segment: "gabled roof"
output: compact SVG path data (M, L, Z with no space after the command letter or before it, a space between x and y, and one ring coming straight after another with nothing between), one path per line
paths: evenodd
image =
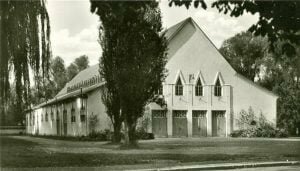
M164 32L165 34L166 39L169 41L176 35L176 33L180 31L183 26L184 26L186 22L187 22L192 18L188 18L174 25L169 28Z
M85 80L87 80L93 77L98 76L99 76L99 65L97 64L92 66L91 66L83 70L76 75L72 80L67 83L64 87L55 97L58 97L67 93L67 87L74 85L81 82Z

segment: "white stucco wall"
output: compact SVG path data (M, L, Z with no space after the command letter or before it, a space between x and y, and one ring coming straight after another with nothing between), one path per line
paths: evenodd
M89 93L88 94L88 100L87 98L88 106L88 117L92 114L97 115L99 120L98 125L96 129L98 131L108 129L113 130L113 127L112 127L110 118L107 116L105 107L101 99L101 92L100 88L97 89Z

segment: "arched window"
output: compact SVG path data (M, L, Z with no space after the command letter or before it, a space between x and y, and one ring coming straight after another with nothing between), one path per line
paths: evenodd
M59 118L59 110L57 108L56 115L56 119L58 122Z
M218 77L214 87L214 95L217 96L222 96L222 87L219 79Z
M45 118L45 122L48 122L48 114L46 110Z
M195 87L195 96L203 96L203 87L201 81L201 80L199 77Z
M80 115L80 120L81 122L85 122L86 120L86 99L84 98L81 99Z
M54 119L54 114L51 106L51 114L50 112L51 117L51 121L55 120Z
M71 122L76 122L75 110L72 106L71 113Z
M178 96L182 96L183 94L183 87L182 82L180 78L181 77L179 77L176 83L175 88L175 95Z

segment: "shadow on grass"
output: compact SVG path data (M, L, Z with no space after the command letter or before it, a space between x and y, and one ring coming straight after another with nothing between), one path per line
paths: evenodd
M166 163L179 164L193 162L205 163L228 162L237 162L264 161L285 160L287 159L292 160L300 157L299 155L291 155L287 152L286 155L274 155L266 154L262 155L252 154L237 154L233 155L229 154L179 154L181 153L171 154L144 153L140 154L130 153L125 154L109 153L85 153L81 154L73 153L63 153L47 151L44 147L40 146L36 143L29 141L1 136L0 141L1 167L6 167L8 168L17 167L79 167L83 166L90 167L101 166L124 165L153 164L157 163L162 161ZM115 147L119 145L111 145Z

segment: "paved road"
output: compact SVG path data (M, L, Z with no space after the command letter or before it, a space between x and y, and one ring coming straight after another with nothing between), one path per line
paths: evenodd
M298 171L300 170L300 166L280 166L276 167L266 167L250 168L240 169L226 170L229 171L238 171L236 170L245 171Z

